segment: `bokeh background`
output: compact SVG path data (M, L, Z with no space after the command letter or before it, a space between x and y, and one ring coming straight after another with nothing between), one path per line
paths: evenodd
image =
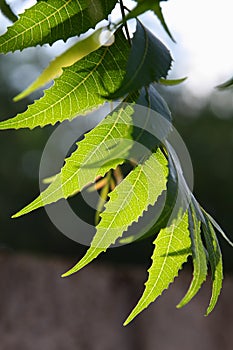
M24 349L98 349L155 349L160 343L159 349L183 348L187 341L187 349L197 348L197 334L201 334L206 349L231 348L230 335L233 324L233 310L228 309L232 294L233 250L219 237L223 253L226 278L226 285L214 315L207 321L202 319L209 281L195 301L183 311L175 311L177 294L181 298L187 286L191 271L188 265L180 282L176 282L173 292L169 292L140 317L127 331L121 327L123 320L140 295L153 248L149 240L110 250L79 275L61 281L59 275L84 254L86 248L68 239L55 228L42 209L18 219L10 219L11 215L31 201L39 192L38 173L41 155L46 141L55 128L47 127L33 130L5 131L0 133L1 160L0 165L1 186L0 205L0 252L1 268L0 307L1 311L0 330L3 350ZM198 1L170 0L163 3L164 14L177 43L173 44L163 31L158 21L150 12L141 18L171 50L174 60L171 78L188 77L187 81L179 87L166 88L161 90L171 109L175 125L186 144L193 162L195 184L194 193L199 202L220 224L229 237L233 240L232 208L233 188L233 90L219 91L214 87L233 75L233 50L232 43L233 23L229 15L233 9L232 0L223 0L220 6L218 1ZM19 103L13 103L12 98L35 78L53 56L64 49L64 45L60 42L51 47L37 48L0 56L0 119L4 120L24 110L33 99L42 96L40 92ZM31 1L10 1L17 13ZM0 34L5 31L10 22L0 14ZM85 214L88 209L80 198L74 204L82 207ZM158 343L151 341L156 328ZM217 325L221 322L229 328L220 325L216 334ZM187 333L184 337L182 329ZM94 340L90 340L89 333Z

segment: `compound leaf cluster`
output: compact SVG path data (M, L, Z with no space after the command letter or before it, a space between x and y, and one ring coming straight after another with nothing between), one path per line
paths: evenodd
M169 108L157 90L157 84L172 85L183 82L185 78L171 81L166 79L172 63L171 54L164 44L137 19L137 26L132 38L124 34L123 27L127 25L127 20L138 16L151 9L159 19L168 35L172 38L164 18L159 0L137 0L134 8L131 12L125 13L124 2L120 0L122 19L118 24L109 22L102 25L111 38L111 42L101 41L102 30L94 27L104 19L108 19L117 2L116 0L40 0L17 18L5 1L0 1L0 9L14 22L0 38L0 53L7 53L38 45L51 44L60 39L65 41L71 37L85 33L93 27L95 31L80 40L72 47L55 59L36 81L15 99L17 100L26 96L54 78L54 83L39 100L35 101L25 112L0 122L0 130L41 127L84 115L108 101L118 100L118 105L93 129L85 134L83 140L77 143L77 148L65 161L64 165L58 174L50 179L48 187L31 203L13 216L18 217L41 207L72 196L91 184L96 184L100 189L103 184L96 225L96 233L85 256L63 276L67 276L81 269L114 244L122 244L153 235L155 245L148 277L142 297L125 322L127 324L168 288L190 255L193 262L193 278L187 293L177 307L182 307L196 295L206 278L210 264L213 285L210 303L207 310L207 315L213 310L221 291L223 275L222 258L214 227L221 231L218 225L199 205L190 192L183 175L180 163L167 139L173 127ZM152 220L142 233L129 236L124 236L132 225L138 222L158 204L165 195L164 206L159 217ZM124 174L122 165L130 165L130 170ZM114 172L121 174L117 181L113 176ZM233 85L231 80L223 86ZM138 106L143 108L138 114ZM144 147L138 148L137 143ZM155 134L150 132L156 130Z

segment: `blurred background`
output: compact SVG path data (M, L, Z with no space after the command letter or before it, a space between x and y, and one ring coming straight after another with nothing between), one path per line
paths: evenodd
M134 338L136 328L147 338L153 335L153 323L166 339L166 326L170 321L162 315L170 312L181 328L175 332L169 331L171 343L160 340L161 349L171 349L172 342L178 345L186 344L180 329L185 327L193 342L194 346L190 344L187 336L188 349L194 349L197 345L195 341L196 333L191 328L196 326L196 331L201 332L209 324L209 338L203 338L206 343L205 349L219 349L219 344L225 344L224 349L230 349L230 339L226 329L216 334L215 327L223 314L228 323L228 327L233 326L233 314L227 314L228 308L223 295L215 314L206 324L201 317L204 312L202 304L206 297L205 291L183 311L175 311L175 294L167 293L164 300L155 305L125 331L119 326L141 292L152 250L151 240L147 240L111 250L99 258L97 263L80 274L71 280L60 281L58 275L84 254L86 248L68 239L53 226L43 208L19 219L11 220L10 216L30 202L39 193L38 174L41 155L46 142L54 128L47 126L43 129L11 131L1 131L0 139L1 159L0 165L1 185L0 208L0 254L2 266L1 289L7 300L0 305L2 311L1 322L5 336L2 349L27 349L34 348L33 340L38 339L38 349L81 349L92 348L88 341L88 331L92 332L97 345L92 349L116 349L120 346L127 349L154 349L153 344ZM219 91L214 87L233 76L233 56L232 37L233 29L231 0L215 1L170 0L163 3L164 16L177 43L175 44L167 37L157 19L151 13L141 16L144 22L170 49L174 58L173 69L169 78L180 78L188 75L187 81L178 87L165 88L161 90L172 112L174 124L185 142L190 153L193 164L195 185L194 194L203 207L217 220L229 237L233 240L232 208L233 188L233 90ZM64 45L60 42L51 47L34 48L12 54L0 55L0 120L9 118L26 109L27 105L43 94L40 92L19 103L13 103L12 98L29 84L58 52L64 50ZM71 304L65 299L63 307L61 295L70 292L70 303L77 302L82 309L81 315L88 323L87 309L91 309L93 320L100 323L99 328L107 326L108 335L101 329L94 334L95 325L90 320L90 327L79 334L79 342L75 340L75 331L64 333L67 312L74 317ZM219 235L220 242L223 252L225 272L227 276L226 297L232 295L233 251ZM10 2L17 13L33 2L23 0ZM19 309L19 304L25 303L35 295L35 304L26 304L26 309L32 318L22 313L24 309ZM3 34L10 22L0 13L0 33ZM53 339L47 331L53 321L63 334L63 341L59 340L59 332L52 328ZM118 333L114 344L104 343L104 339L114 332L115 328ZM173 291L179 294L183 284L189 277L184 276ZM49 294L47 283L51 283L51 287L58 299L56 304ZM88 299L82 300L78 287L85 292L92 289ZM25 321L29 328L19 328L18 317ZM76 203L86 212L85 204L80 199ZM39 303L38 289L46 295ZM123 287L115 297L116 285ZM59 326L55 314L59 308ZM33 318L35 329L28 326ZM212 345L210 340L214 333L216 338ZM45 319L48 324L44 329L42 325ZM31 341L26 342L25 337L31 337ZM47 306L43 312L43 302ZM102 320L109 319L109 324ZM94 299L95 295L99 303Z

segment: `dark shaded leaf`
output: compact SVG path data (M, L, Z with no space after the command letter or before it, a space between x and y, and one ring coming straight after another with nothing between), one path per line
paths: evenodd
M204 281L206 280L207 272L207 262L205 250L201 237L200 222L197 217L192 203L191 202L189 210L189 226L190 234L192 245L192 256L194 269L193 272L193 278L188 291L185 296L177 306L179 308L184 306L196 295Z
M17 21L18 18L14 13L11 8L6 2L5 0L0 0L0 9L1 11L4 15L5 16L11 21L13 22Z
M153 35L140 21L137 21L137 29L132 40L132 45L126 70L126 74L120 88L115 91L114 93L109 95L108 98L113 99L119 98L133 91L139 90L144 86L149 86L153 82L158 82L160 78L166 77L170 68L171 68L172 58L169 51L160 40Z
M219 244L213 227L207 216L206 221L202 226L208 254L208 260L209 260L212 273L212 294L209 306L206 315L208 315L214 308L218 300L222 286L223 276L223 267L222 256Z

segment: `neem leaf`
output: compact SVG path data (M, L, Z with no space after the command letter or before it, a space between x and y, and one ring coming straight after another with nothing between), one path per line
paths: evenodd
M175 41L171 34L163 16L162 10L160 6L160 4L161 0L137 0L137 6L126 16L125 20L127 20L133 18L134 18L145 12L149 10L152 10L159 19L164 29L172 40L175 42Z
M136 102L137 106L139 105L145 107L145 111L140 109L137 116L133 115L133 124L141 126L140 130L133 130L133 136L134 140L145 146L147 149L152 150L157 146L162 144L161 139L165 138L171 130L171 113L166 103L162 97L157 91L155 85L151 84L148 88L142 88L139 96ZM178 181L175 167L172 159L169 159L169 172L167 184L167 192L165 205L160 217L153 220L136 235L132 235L127 237L123 237L119 242L124 244L132 242L138 239L143 239L157 232L163 227L165 227L171 213L175 204L178 190ZM154 134L156 129L156 134L160 134L161 138L159 141ZM135 116L142 121L139 123L135 123ZM148 214L153 211L153 206L148 209ZM151 112L151 111L158 112L156 113ZM157 203L155 203L156 208Z
M172 119L171 113L168 106L166 102L163 98L158 92L156 88L155 84L151 83L148 88L142 88L137 104L141 105L158 113L163 117L171 123ZM156 120L154 122L156 126Z
M222 287L223 275L223 267L222 256L218 241L213 227L207 216L206 218L206 222L202 225L208 254L208 260L209 260L212 273L212 294L209 306L206 315L208 315L214 308L217 302Z
M127 237L123 237L120 241L121 244L126 244L131 243L137 240L141 240L156 234L163 228L169 225L169 218L171 217L173 209L175 205L177 197L178 191L178 180L175 168L172 164L172 161L169 157L168 161L168 165L169 171L167 183L166 196L165 202L161 213L158 218L154 213L157 212L157 207L158 203L156 202L154 206L149 207L147 212L150 218L145 226L143 226L141 231L139 231L136 235L134 234ZM151 219L152 215L154 215L152 220Z
M13 52L17 50L22 50L28 47L40 45L47 43L51 44L60 39L67 40L69 37L79 35L85 32L96 25L100 21L105 18L114 7L117 1L113 0L106 1L106 0L50 0L46 1L41 1L25 11L15 23L15 24L8 28L8 31L0 37L0 52L2 53Z
M108 98L115 99L123 96L130 92L140 90L143 86L147 86L151 83L157 81L162 77L166 77L169 70L171 68L172 58L168 50L161 41L157 38L139 21L137 21L137 28L132 41L132 45L126 69L126 74L120 87L113 93L109 94Z
M54 84L51 88L47 90L44 96L29 107L24 113L20 114L13 118L5 121L0 122L0 130L7 129L11 129L28 128L32 129L38 126L42 127L49 124L53 125L59 121L63 121L67 119L71 120L78 115L86 113L104 103L107 99L103 97L106 93L115 91L117 87L121 84L125 72L125 68L128 56L129 49L125 38L120 29L115 36L115 42L112 46L102 47L98 50L91 53L87 56L70 67L64 68L64 72L60 77L56 79Z
M14 99L14 101L18 101L23 98L24 98L36 90L42 87L53 79L59 77L62 73L64 68L72 65L76 62L80 60L87 55L101 47L104 43L101 39L101 34L107 30L107 28L100 28L92 34L86 38L78 42L71 47L62 54L51 61L49 65L41 74L31 85L18 95ZM106 38L110 36L112 32L108 31L109 35Z
M172 283L182 266L186 261L191 252L190 245L190 240L188 226L188 216L186 212L182 217L178 216L178 218L173 221L172 225L161 230L154 242L155 248L152 257L152 265L148 271L149 275L147 282L145 284L145 289L138 303L124 323L125 326L130 322L142 311L146 308L160 296L164 290L168 288L169 284Z
M35 200L19 212L13 216L14 218L28 213L38 208L57 201L62 198L67 198L77 192L82 190L88 183L94 182L97 176L104 176L107 172L123 162L124 158L119 155L118 158L111 159L111 162L106 162L109 153L117 146L120 139L125 140L131 140L131 133L132 121L131 116L135 110L130 106L124 105L116 109L116 111L109 115L96 127L88 133L86 135L84 139L78 143L78 148L70 157L66 159L66 162L60 173L55 178L53 182ZM98 163L103 166L93 166L93 164Z
M185 305L196 295L204 281L206 280L207 272L207 262L205 250L201 237L200 222L195 214L195 210L191 202L189 210L189 228L191 236L192 248L192 256L194 269L193 274L193 278L190 286L188 291L184 297L181 301L177 306L177 308L181 308Z
M168 135L172 129L171 118L171 114L166 103L153 85L152 83L148 88L142 88L140 92L139 96L136 102L135 112L133 116L134 129L133 130L133 139L135 140L135 144L130 153L131 157L136 161L140 161L140 157L144 156L147 151L149 152L155 150L159 146L161 146Z
M168 172L166 159L160 150L158 149L156 153L152 154L146 162L139 165L129 173L129 174L109 195L109 202L106 204L104 212L100 214L101 220L97 227L97 231L94 237L90 247L84 257L70 270L63 275L63 277L67 276L76 272L85 266L98 256L101 252L105 252L110 246L116 242L133 222L137 222L139 218L148 207L149 205L153 205L161 194L166 189L167 175Z

